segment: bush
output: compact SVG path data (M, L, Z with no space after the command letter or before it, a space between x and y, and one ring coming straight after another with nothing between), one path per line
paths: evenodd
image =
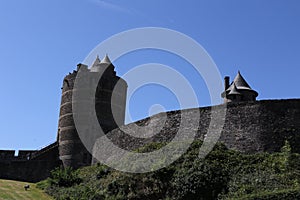
M271 199L300 199L300 155L292 153L288 143L286 143L281 152L272 154L262 153L247 155L227 149L223 144L217 144L211 152L203 159L199 158L199 149L202 143L201 141L194 141L188 151L175 162L167 167L156 171L140 174L133 174L120 172L103 165L99 164L89 167L85 167L75 171L69 168L64 169L60 168L56 169L51 173L51 177L37 184L39 188L46 188L46 192L55 198L61 200L100 200L104 199L109 200L120 200L124 199L131 200L145 199L149 200L164 199L251 199L260 199L264 200ZM137 150L139 152L147 152L159 148L165 144L160 143L153 143Z
M73 169L68 167L66 168L59 167L51 171L51 174L49 179L51 186L66 187L70 187L76 184L78 184L82 182L82 180L78 175L78 171L74 171Z
M274 191L270 191L262 192L258 194L252 194L243 196L241 199L246 200L258 200L256 199L263 200L291 200L300 199L300 188L297 188L293 189L289 189ZM237 200L239 199L238 197Z
M50 187L50 184L49 179L48 179L41 181L36 184L36 187L39 189L44 190L49 187Z

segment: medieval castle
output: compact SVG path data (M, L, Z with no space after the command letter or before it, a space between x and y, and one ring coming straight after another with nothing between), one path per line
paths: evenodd
M176 133L180 111L172 111L167 113L168 116L163 129L156 135L148 139L134 138L127 135L120 130L118 126L124 124L127 88L127 82L116 75L115 69L107 54L101 61L98 56L90 68L83 64L78 64L77 69L63 78L62 95L60 109L58 133L56 142L40 150L24 151L20 151L17 157L14 151L0 150L0 178L36 182L48 177L51 170L58 166L78 168L84 166L92 165L92 156L82 143L79 137L74 123L72 105L72 94L74 91L74 83L79 70L82 70L89 74L90 79L96 79L99 72L103 73L98 83L95 95L95 108L99 124L110 139L116 144L123 148L129 149L133 149L152 141L169 141ZM225 77L225 88L221 95L227 108L225 122L220 139L227 147L247 153L261 152L266 151L271 152L280 150L285 140L289 141L294 152L300 152L300 99L278 100L270 100L256 101L258 93L252 89L243 77L239 71L234 80L230 83L229 77ZM202 139L206 133L209 124L212 107L205 107L201 108L189 109L184 112L192 112L196 109L199 109L201 115L196 137ZM118 82L117 101L111 104L112 92ZM148 118L135 122L141 126L147 124ZM216 105L213 112L218 112L218 109L222 109L221 105ZM118 110L118 118L113 116L112 110ZM160 114L153 116L159 118Z

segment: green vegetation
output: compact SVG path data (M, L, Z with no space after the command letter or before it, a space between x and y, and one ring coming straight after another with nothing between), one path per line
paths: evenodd
M51 172L51 175L48 180L50 184L50 185L60 187L70 187L74 185L78 184L82 182L82 180L78 175L78 171L71 170L73 169L71 168L64 168L60 167L62 168L57 168ZM39 184L38 183L39 187L43 187ZM45 184L48 182L44 182Z
M3 200L32 200L36 199L41 200L49 200L53 199L51 198L42 191L36 188L35 184L31 183L21 182L17 181L5 180L0 179L0 199ZM30 188L26 191L25 192L24 186L26 185L29 184Z
M165 199L167 200L176 199L260 199L264 200L269 199L300 199L300 155L291 153L291 149L288 143L285 144L281 152L272 154L265 153L246 155L235 151L229 150L222 144L216 145L213 151L204 159L198 159L199 149L202 143L199 141L195 141L187 152L173 164L160 170L143 174L132 174L120 172L99 164L94 166L82 168L77 171L58 169L52 172L52 176L46 180L39 183L38 187L42 188L49 194L58 199L82 200L87 199L93 200L104 199ZM162 144L154 143L138 150L140 152L147 152L153 149L161 148Z

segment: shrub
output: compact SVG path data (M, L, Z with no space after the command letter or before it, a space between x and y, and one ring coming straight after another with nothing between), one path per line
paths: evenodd
M85 167L75 171L69 168L64 169L60 168L56 169L51 173L51 177L37 184L39 188L46 188L46 192L57 199L66 200L86 200L124 200L122 199L132 200L145 199L149 200L164 199L166 200L177 199L260 199L264 200L271 199L300 199L300 155L292 153L288 143L286 143L281 152L269 154L270 153L261 153L248 155L227 149L223 144L217 144L214 148L204 159L199 157L199 152L202 142L198 141L194 141L188 151L172 164L167 167L153 172L138 174L133 174L120 172L100 164L88 167ZM165 144L162 143L153 143L137 150L139 152L148 152L159 148Z
M68 167L66 168L59 167L51 171L51 174L49 180L51 185L53 186L53 185L61 187L70 187L76 184L79 184L82 180L78 175L78 171L74 171L73 169Z

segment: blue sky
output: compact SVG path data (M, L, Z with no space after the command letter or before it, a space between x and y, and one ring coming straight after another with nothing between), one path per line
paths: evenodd
M251 86L259 92L259 99L299 98L300 48L300 1L296 0L211 0L207 1L197 0L184 1L174 0L153 0L149 1L131 0L126 1L108 0L54 0L50 1L30 0L24 1L18 0L0 1L0 45L1 73L0 86L2 95L0 101L0 136L0 149L38 149L56 140L62 80L66 74L76 68L77 63L82 62L92 49L102 41L115 34L132 28L149 27L162 27L179 31L193 38L204 47L213 59L221 72L222 76L229 75L233 78L239 69ZM143 51L131 53L115 61L117 74L122 75L134 66L146 63L154 62L166 64L177 69L188 78L196 91L201 106L210 104L206 87L201 77L193 76L192 71L186 70L182 66L189 66L187 62L165 52L157 51ZM165 88L150 86L144 86L133 95L128 107L134 119L144 118L148 115L149 107L154 104L162 104L168 110L177 109L178 105L173 95Z

